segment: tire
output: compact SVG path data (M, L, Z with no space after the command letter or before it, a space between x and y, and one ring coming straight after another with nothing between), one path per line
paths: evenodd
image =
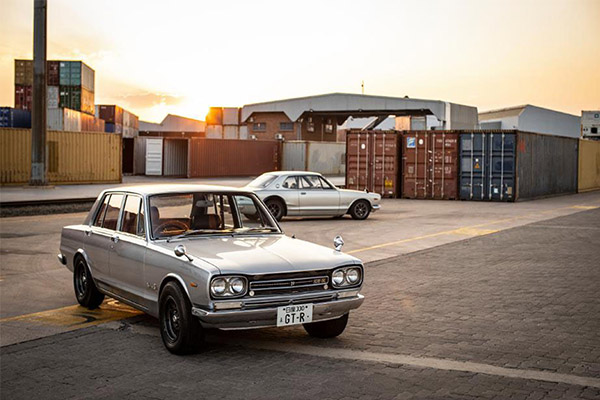
M199 350L203 342L203 331L198 319L191 314L191 305L186 295L178 284L174 282L168 282L161 292L159 300L159 321L162 341L165 346L171 353L180 355L193 353Z
M306 331L310 336L318 338L332 338L338 336L343 333L346 327L348 320L349 314L346 314L336 319L330 320L303 324L303 326Z
M284 215L285 206L281 200L275 199L269 199L264 203L268 206L267 207L273 216L277 221L281 221Z
M78 257L75 262L74 272L73 277L74 289L77 300L79 304L89 309L95 309L104 301L104 294L100 293L95 285L88 267L84 259L80 257Z
M350 214L354 220L362 220L366 219L369 215L371 211L371 207L369 203L365 200L359 200L352 204L350 210Z

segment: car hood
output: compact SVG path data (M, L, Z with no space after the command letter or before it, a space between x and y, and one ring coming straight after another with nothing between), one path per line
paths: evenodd
M295 272L309 270L334 268L338 266L362 263L358 259L342 252L338 252L333 249L283 235L263 235L259 236L248 236L197 238L158 244L162 247L172 250L179 244L184 244L189 255L194 258L198 258L215 266L224 274L261 274Z
M375 199L382 197L377 193L361 191L357 190L347 189L337 189L341 192L346 193L351 193L356 195L360 195Z

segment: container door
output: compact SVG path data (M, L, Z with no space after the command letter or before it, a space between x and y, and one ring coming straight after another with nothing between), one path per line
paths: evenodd
M456 199L458 195L457 190L458 164L458 135L454 133L448 133L443 132L439 133L430 133L430 146L432 154L429 167L431 180L432 184L431 189L431 198L438 199Z
M460 145L460 160L461 164L460 181L460 199L467 200L483 200L487 199L488 186L487 182L488 176L486 173L487 161L486 157L487 141L488 135L469 133L461 134Z
M346 156L347 160L346 169L347 173L346 180L347 189L364 190L369 188L369 157L371 152L370 149L370 134L365 132L354 132L348 134L347 141L348 146Z
M306 170L306 150L307 142L283 142L283 163L282 170L287 171L302 171Z
M409 132L403 136L403 176L402 189L403 197L410 198L426 198L431 191L431 182L429 182L429 174L428 167L430 158L431 160L430 145L427 133L423 132Z
M147 175L162 175L163 149L163 138L146 138L146 166L145 170Z
M373 134L373 145L374 149L373 154L373 167L371 173L373 184L370 190L380 194L384 197L389 197L393 198L397 197L399 192L398 187L398 134L390 132L383 132Z
M489 177L487 181L489 186L486 198L496 201L513 201L515 194L515 164L516 138L514 133L497 133L495 134L489 134L489 146L491 150L489 153Z

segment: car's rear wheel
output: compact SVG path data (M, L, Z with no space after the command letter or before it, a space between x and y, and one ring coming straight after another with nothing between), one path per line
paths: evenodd
M79 304L90 309L95 309L104 301L104 294L100 293L94 283L87 265L83 258L78 257L75 263L74 273L73 278L75 295Z
M366 219L369 215L371 211L370 204L365 200L358 200L351 206L350 213L353 219L358 220L362 220Z
M188 354L196 351L200 348L203 341L203 333L202 328L197 318L192 315L191 310L191 305L185 294L179 285L174 282L168 282L163 289L160 295L159 304L159 320L162 340L165 346L171 353L178 354Z
M285 207L282 201L278 199L268 199L265 203L273 216L277 221L281 221L284 215L284 211Z
M347 325L349 313L339 317L340 318L324 321L315 322L303 324L303 326L307 333L311 336L319 338L330 338L338 336L343 333Z

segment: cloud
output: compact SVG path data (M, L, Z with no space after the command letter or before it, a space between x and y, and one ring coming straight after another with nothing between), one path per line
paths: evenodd
M126 103L135 108L148 108L153 107L159 105L166 105L168 106L180 104L182 100L182 98L178 96L173 96L168 94L160 93L154 93L146 92L146 93L126 95L118 96Z

